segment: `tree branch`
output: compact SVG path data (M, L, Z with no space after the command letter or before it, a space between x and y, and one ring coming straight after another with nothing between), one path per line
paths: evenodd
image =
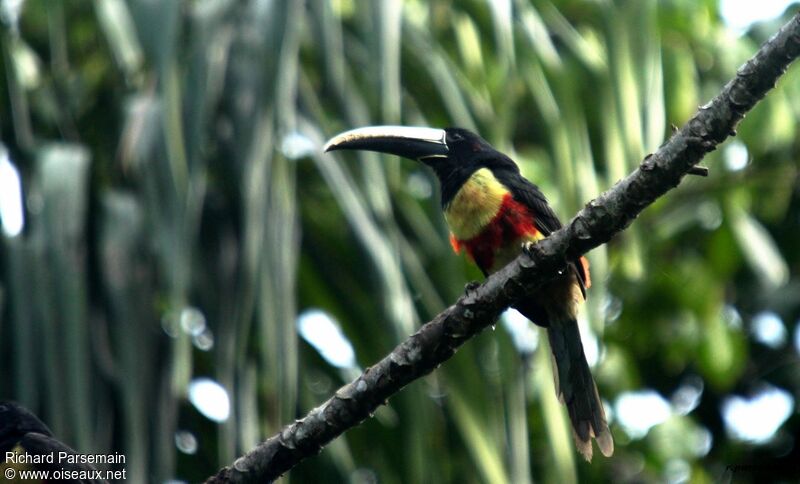
M655 153L647 157L634 172L584 207L567 225L533 247L529 254L524 254L480 285L471 289L455 303L421 328L384 358L352 382L342 387L327 401L264 442L208 479L207 483L229 483L261 482L274 480L306 458L316 454L330 441L366 419L391 396L416 379L427 374L451 357L462 344L494 322L501 312L551 278L571 260L606 242L629 225L643 209L672 188L708 153L729 136L734 135L737 124L752 107L772 88L791 62L800 54L800 13L758 50L755 56L742 66L735 76L711 102L699 108L698 112Z

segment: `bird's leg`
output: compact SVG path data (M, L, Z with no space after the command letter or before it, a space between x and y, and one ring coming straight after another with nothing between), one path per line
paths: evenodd
M529 240L528 240L526 241L525 241L521 244L521 248L524 253L530 257L532 257L537 243Z
M468 295L476 290L481 284L480 282L476 281L471 281L467 283L466 284L464 290L465 294Z

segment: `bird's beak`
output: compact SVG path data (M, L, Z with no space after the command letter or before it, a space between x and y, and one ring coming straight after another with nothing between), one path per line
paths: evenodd
M344 149L357 150L365 150L391 154L423 162L437 158L443 158L447 156L448 150L445 131L441 129L418 127L388 126L370 126L347 131L335 136L328 141L324 147L325 152Z

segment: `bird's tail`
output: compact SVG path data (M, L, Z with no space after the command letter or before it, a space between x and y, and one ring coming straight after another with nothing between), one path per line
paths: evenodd
M601 453L608 458L613 454L614 446L598 391L583 351L578 324L575 319L564 314L559 317L551 313L550 322L547 330L553 357L556 389L559 399L566 405L573 430L574 438L577 448L587 461L591 461L593 451L591 439L595 438Z

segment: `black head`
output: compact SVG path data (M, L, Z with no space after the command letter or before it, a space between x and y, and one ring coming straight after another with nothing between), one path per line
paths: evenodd
M519 172L517 165L509 158L496 150L485 140L469 130L455 127L440 129L393 126L376 126L355 129L336 136L326 143L325 151L344 149L358 149L398 155L421 162L431 167L437 176L442 187L442 202L445 206L452 198L464 182L476 171L482 168L489 168L495 172L509 170L515 173Z

